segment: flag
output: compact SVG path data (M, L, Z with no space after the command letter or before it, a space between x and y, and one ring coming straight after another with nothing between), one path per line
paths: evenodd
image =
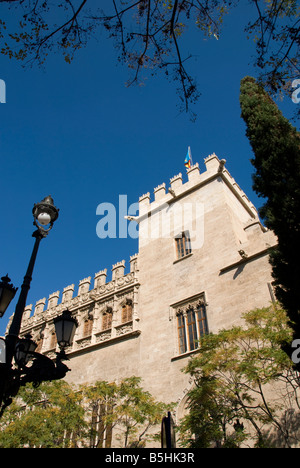
M188 147L188 152L185 159L184 164L186 168L190 168L192 163L192 160L190 147Z

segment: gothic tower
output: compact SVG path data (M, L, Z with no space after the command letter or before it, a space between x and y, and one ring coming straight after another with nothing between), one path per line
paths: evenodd
M51 294L49 298L38 301L31 316L32 305L26 308L22 328L23 335L29 332L38 343L38 351L54 357L56 346L53 319L65 309L69 309L79 322L72 347L67 350L71 372L67 373L67 380L76 384L92 383L98 380L117 381L134 375L142 378L143 387L163 402L178 402L177 417L180 417L185 395L189 385L189 378L182 371L188 360L197 350L199 337L208 332L213 332L241 323L241 314L256 307L268 306L272 299L271 270L268 259L268 250L277 243L275 236L263 227L258 217L256 209L225 167L225 161L212 154L205 161L206 170L201 174L197 163L187 170L187 182L180 174L172 178L168 188L163 184L154 189L154 200L148 192L139 199L139 216L132 223L138 222L139 232L139 253L130 257L130 272L125 275L125 262L121 261L112 267L112 278L107 282L107 269L102 270L96 274L91 288L91 276L79 282L78 292L74 295L74 284L64 288L61 300L59 291Z

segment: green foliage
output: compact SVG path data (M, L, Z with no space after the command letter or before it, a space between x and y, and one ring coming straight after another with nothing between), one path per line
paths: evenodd
M99 408L106 408L102 412L96 411L101 422L101 429L103 433L109 429L116 428L116 437L121 447L139 447L144 446L146 442L157 438L157 434L148 433L149 429L161 423L162 418L170 408L170 406L155 400L150 393L144 390L141 386L141 379L137 377L130 377L120 382L120 384L103 382L104 381L96 382L95 386L81 387L81 391L84 395L86 404L91 417L93 412ZM101 433L98 437L96 428L91 438L95 446L99 446L99 440L102 441Z
M30 384L22 387L17 397L9 408L5 412L1 420L0 445L1 448L16 448L31 447L54 448L63 448L76 446L76 439L83 434L86 424L84 418L84 410L81 404L81 398L79 394L75 392L73 388L63 381L55 381L51 383L46 382L42 383L40 387L35 388Z
M254 156L252 163L255 168L254 181L254 190L266 200L260 212L268 228L272 229L278 238L278 248L272 251L270 256L275 284L276 296L287 312L291 321L295 323L295 337L300 338L300 318L299 314L300 294L299 282L300 272L300 265L297 254L300 235L300 135L283 115L261 85L253 77L246 77L241 82L240 100L242 115L247 127L246 132L253 150Z
M188 395L188 413L182 420L179 428L182 444L187 447L238 447L248 439L252 439L252 443L260 447L273 445L266 429L271 426L284 441L283 445L288 446L295 442L296 434L290 434L288 424L284 424L279 417L293 398L296 408L299 382L298 374L293 371L292 362L281 348L282 344L291 340L292 334L286 314L280 307L272 307L254 310L244 315L245 326L236 327L203 337L201 341L200 352L191 359L185 370L193 378L194 386ZM280 382L284 382L284 388L289 390L278 399L274 390L272 402L267 401L265 390Z
M156 401L150 394L141 388L141 379L134 377L122 380L119 384L102 381L96 382L93 386L83 385L78 389L62 381L41 384L38 388L28 385L21 389L18 396L4 413L0 423L0 448L17 448L28 447L43 448L104 447L107 439L111 444L111 430L115 429L115 437L120 447L141 447L156 436L148 433L150 429L160 423L162 418L171 407Z
M235 434L228 434L228 426L238 414L235 408L235 400L231 392L224 388L222 382L212 375L203 373L195 380L196 386L189 393L188 414L181 421L179 427L179 431L181 438L181 443L184 447L193 448L210 448L213 441L218 447L229 448L238 447L244 437L243 433Z

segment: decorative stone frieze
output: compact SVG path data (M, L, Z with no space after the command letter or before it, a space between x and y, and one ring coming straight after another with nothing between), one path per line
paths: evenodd
M37 301L32 317L32 305L28 305L25 310L22 325L21 335L32 332L37 341L42 339L42 351L49 353L54 346L55 333L53 320L67 307L76 318L79 324L75 334L73 346L70 351L85 349L96 344L126 333L122 328L117 330L120 325L121 319L122 304L132 304L134 323L138 322L137 306L138 302L138 270L137 265L138 253L130 257L130 272L125 275L125 260L112 265L112 280L106 283L107 269L102 270L94 275L94 289L90 291L91 276L83 279L79 283L77 296L73 297L75 285L70 285L63 289L61 304L59 303L60 291L49 294L48 303L45 298ZM104 318L106 314L110 314L106 321L110 328L103 330ZM132 331L132 325L129 330Z

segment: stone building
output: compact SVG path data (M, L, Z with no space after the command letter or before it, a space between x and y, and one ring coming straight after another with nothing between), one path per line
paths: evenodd
M184 407L184 400L189 387L189 377L182 372L190 356L197 351L197 340L201 334L229 327L240 322L243 313L254 308L269 305L272 299L271 270L268 260L268 249L276 243L275 236L260 223L256 209L225 167L225 162L213 154L205 159L206 170L201 174L197 163L187 170L187 181L183 183L181 174L172 178L168 189L164 183L155 189L152 202L148 193L139 198L139 216L129 222L139 224L139 252L130 257L130 272L125 274L125 261L112 266L112 277L107 282L107 269L100 271L93 278L89 277L80 281L77 293L73 284L63 289L61 300L60 293L56 292L37 302L32 315L32 306L26 307L22 327L22 334L31 333L38 346L38 351L53 357L56 346L53 319L65 309L69 309L79 322L72 348L67 350L71 372L67 376L67 380L77 384L94 382L98 380L114 381L135 375L142 378L143 387L159 400L178 403L175 418L180 418Z

